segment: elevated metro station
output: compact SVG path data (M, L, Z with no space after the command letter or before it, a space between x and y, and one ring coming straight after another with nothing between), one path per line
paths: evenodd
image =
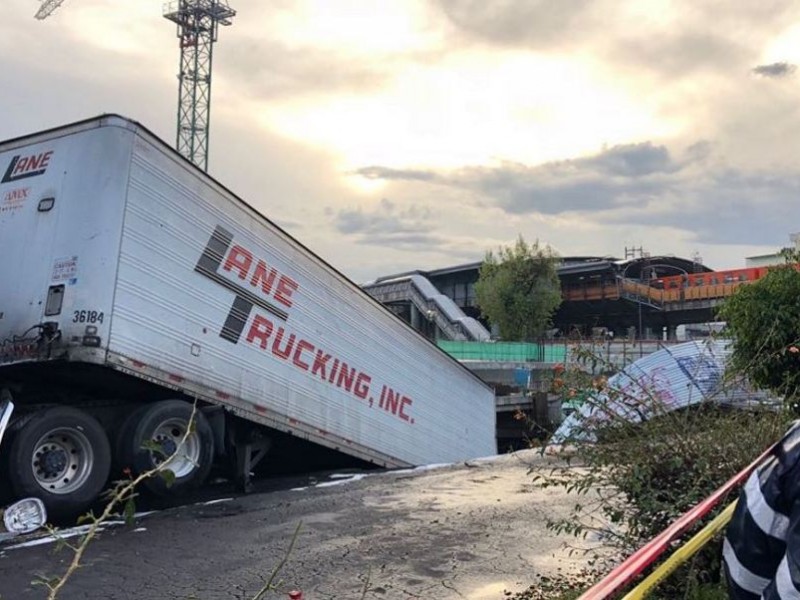
M779 254L749 259L747 268L714 272L698 262L673 256L646 257L624 260L607 257L567 257L557 267L563 297L547 339L526 343L493 342L488 323L480 315L474 288L479 276L480 262L427 271L414 271L383 277L362 287L489 384L496 390L497 439L502 449L524 447L528 439L554 429L574 406L565 406L549 388L553 366L568 364L574 359L571 349L577 341L600 359L602 371L624 367L678 341L707 336L714 329L716 308L740 286L763 277L769 266L784 262ZM528 417L520 421L518 414Z
M651 256L626 260L604 257L564 257L558 269L563 300L554 317L552 337L588 337L599 329L616 338L625 337L640 339L675 339L679 326L714 322L716 307L739 286L760 277L764 269L755 268L714 271L695 261L672 256ZM365 290L431 339L478 341L489 339L488 323L482 322L473 287L478 280L480 261L431 271L414 271L383 277L363 286Z

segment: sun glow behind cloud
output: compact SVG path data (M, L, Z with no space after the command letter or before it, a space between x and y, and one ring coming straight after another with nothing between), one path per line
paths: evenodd
M492 53L461 52L433 65L409 63L385 88L371 94L333 96L322 102L316 99L262 105L261 116L263 124L289 137L320 145L339 155L344 169L375 164L398 167L420 165L447 168L509 160L532 164L595 151L602 146L648 137L659 137L674 134L677 124L658 119L657 110L592 71L591 64L568 58L496 51Z
M765 64L781 62L800 63L800 25L793 25L785 30L778 36L769 42L763 52L761 63Z
M102 51L141 56L157 56L161 54L158 47L144 41L155 37L166 40L170 30L174 36L175 26L160 18L163 2L156 0L137 0L121 6L117 0L105 0L101 2L85 4L78 1L67 3L49 19L59 19L75 39L79 39L98 48ZM170 49L177 55L177 41ZM45 27L56 27L57 25L48 21Z
M361 0L304 0L292 3L286 10L275 13L270 22L270 34L275 39L291 45L323 47L339 51L344 47L364 56L384 55L390 53L405 53L438 45L442 40L440 31L425 26L428 16L424 3L411 1L396 2Z
M800 152L796 64L800 64L800 9L788 1L731 4L725 11L688 0L579 0L557 3L540 0L336 0L230 0L238 14L215 47L210 159L215 175L247 198L298 198L291 202L270 201L259 207L306 233L340 265L360 264L369 246L371 270L383 263L402 269L479 258L485 245L513 240L518 231L554 244L567 253L619 253L620 244L648 245L647 250L685 254L699 248L708 260L730 267L759 244L783 244L800 180L795 159ZM70 0L44 23L32 19L35 1L10 0L0 39L0 60L15 89L0 99L7 137L112 109L138 119L170 142L174 137L178 53L175 26L161 18L162 0ZM402 215L408 207L437 207L427 218L434 235L426 242L389 250L355 232L336 231L323 209L376 211L387 197ZM645 174L620 170L590 175L579 166L620 145L631 145L631 161L663 148L672 168ZM745 217L724 210L735 199ZM689 156L686 149L706 147L702 158ZM465 245L476 230L485 238Z

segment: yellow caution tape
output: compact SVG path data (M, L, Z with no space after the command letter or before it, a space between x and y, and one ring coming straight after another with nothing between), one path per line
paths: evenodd
M735 501L730 505L699 532L678 549L662 564L625 596L621 600L642 600L660 583L683 563L687 561L727 525L731 518L737 503Z

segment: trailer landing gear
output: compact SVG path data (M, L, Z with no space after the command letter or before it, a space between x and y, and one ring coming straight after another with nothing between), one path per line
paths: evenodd
M247 431L238 439L234 440L235 465L234 478L238 489L244 493L248 493L252 491L252 483L251 479L252 471L263 459L268 453L272 446L272 440L264 436L259 432L251 429Z

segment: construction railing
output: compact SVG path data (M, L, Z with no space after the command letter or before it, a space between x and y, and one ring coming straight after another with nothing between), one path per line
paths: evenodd
M617 596L633 579L640 575L658 559L671 545L675 540L712 511L725 497L746 480L749 476L772 451L775 446L771 446L749 465L730 479L707 498L685 513L669 527L635 552L600 581L580 596L577 600L601 600ZM672 556L628 593L622 600L644 599L650 591L667 576L693 555L718 532L722 530L729 520L735 507L734 503L729 506L700 532L679 548Z

